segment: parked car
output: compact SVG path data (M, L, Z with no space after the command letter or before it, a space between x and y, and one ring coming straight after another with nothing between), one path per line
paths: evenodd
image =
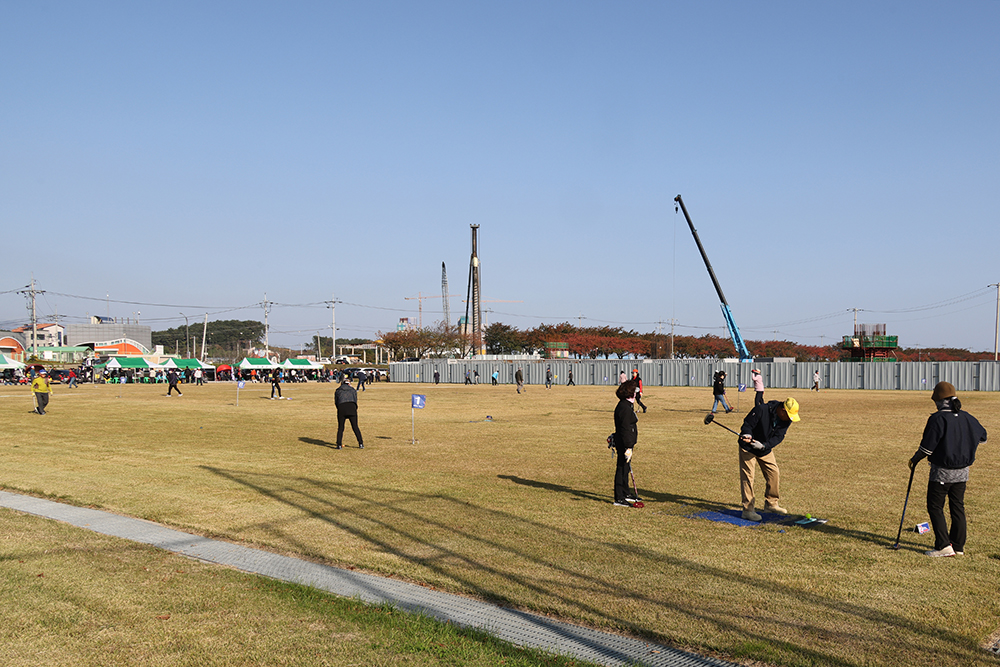
M50 383L59 383L68 382L69 376L69 371L61 369L53 369L48 372L49 378Z

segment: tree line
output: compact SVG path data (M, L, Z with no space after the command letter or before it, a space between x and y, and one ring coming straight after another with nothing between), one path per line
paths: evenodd
M483 340L487 354L507 355L520 354L545 354L546 343L558 342L567 344L570 356L582 359L614 358L685 359L728 358L736 355L730 338L709 334L698 336L672 336L658 332L642 333L620 327L579 327L566 322L553 325L543 324L525 331L503 323L490 324L484 331ZM429 328L417 328L378 334L393 358L416 357L466 356L470 354L469 337L454 327L439 323ZM846 361L850 359L850 351L842 348L840 342L828 345L804 345L791 341L769 340L749 341L745 342L755 358L793 358L797 361ZM892 355L899 361L967 361L992 359L992 353L981 352L977 353L955 348L917 349L898 348Z

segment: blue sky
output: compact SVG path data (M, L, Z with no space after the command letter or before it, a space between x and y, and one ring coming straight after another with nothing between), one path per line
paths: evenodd
M673 197L682 194L745 338L828 344L852 332L855 307L861 323L885 323L905 347L957 346L992 351L1000 274L997 187L1000 178L1000 3L533 2L210 3L0 2L0 211L16 252L7 257L0 297L0 326L25 322L25 298L15 292L33 278L44 291L39 312L76 322L91 314L134 317L158 330L201 319L263 319L263 295L277 304L271 311L272 343L293 346L330 327L329 299L336 295L338 338L368 337L417 312L416 294L440 295L440 262L447 262L453 317L464 311L472 224L478 224L487 319L523 328L564 321L653 331L675 321L677 334L726 333L715 292ZM440 298L424 300L424 325L442 318Z

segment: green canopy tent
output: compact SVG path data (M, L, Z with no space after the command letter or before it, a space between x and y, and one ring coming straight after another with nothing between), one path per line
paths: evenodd
M104 364L95 365L96 368L137 369L142 369L159 368L154 364L150 364L146 359L139 357L112 357L109 361Z
M185 368L196 369L213 370L216 368L209 364L204 363L197 359L177 359L171 358L159 366L162 368L172 368L187 369Z
M280 367L277 364L273 363L269 360L264 358L253 358L247 357L239 363L239 369L248 370L254 369L261 370L275 369Z
M290 358L285 360L280 366L280 368L290 370L321 370L324 368L323 364L316 363L306 359L294 359Z
M25 368L25 364L21 362L9 358L4 355L0 354L0 370L5 369L21 369Z

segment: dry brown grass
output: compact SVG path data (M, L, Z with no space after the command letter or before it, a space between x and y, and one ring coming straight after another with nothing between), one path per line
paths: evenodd
M331 385L288 385L289 401L267 401L267 387L247 385L236 408L233 384L186 388L184 397L164 398L158 386L103 387L58 388L46 417L33 416L27 393L7 387L0 392L8 417L0 484L9 489L57 497L240 542L425 583L441 588L693 648L787 665L992 664L978 645L999 626L995 584L1000 568L1000 545L990 520L1000 511L1000 491L995 488L998 459L987 442L974 469L967 497L970 537L965 558L929 559L921 555L933 539L904 532L903 551L885 549L895 538L912 454L932 405L925 392L796 392L804 417L776 451L782 474L782 502L792 511L830 520L819 529L763 527L751 529L689 518L694 511L738 506L739 494L734 436L701 420L712 401L709 388L647 388L634 465L645 510L622 510L609 505L613 461L603 441L612 428L613 389L593 387L531 387L520 397L512 387L376 384L361 395L361 425L367 449L358 451L349 432L342 451L331 449L336 434ZM990 429L1000 395L966 394L963 403ZM906 525L924 521L925 463L914 482ZM417 443L411 443L410 393L427 394L427 408L416 413ZM736 429L740 421L735 413L717 419ZM739 398L745 413L753 396Z

